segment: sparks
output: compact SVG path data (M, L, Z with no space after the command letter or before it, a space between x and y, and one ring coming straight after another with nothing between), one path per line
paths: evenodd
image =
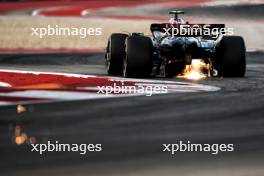
M193 59L191 65L187 65L182 73L182 74L176 77L183 78L184 78L192 80L200 80L205 78L209 75L205 73L204 70L208 70L209 69L209 65L205 63L200 59Z

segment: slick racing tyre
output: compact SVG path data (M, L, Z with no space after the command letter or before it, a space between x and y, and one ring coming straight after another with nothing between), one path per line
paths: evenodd
M246 65L245 46L243 38L239 36L224 36L221 40L219 44L216 48L216 61L215 66L218 72L218 75L224 77L244 77L245 75Z
M107 70L108 74L115 75L122 75L123 73L123 61L125 57L125 41L128 36L127 34L117 33L113 33L110 37L108 41L107 48L106 58L106 62Z
M149 37L141 36L131 36L126 39L126 56L124 62L123 73L124 77L125 77L146 78L151 76L153 61L153 56L152 58L153 52L153 48L151 39Z

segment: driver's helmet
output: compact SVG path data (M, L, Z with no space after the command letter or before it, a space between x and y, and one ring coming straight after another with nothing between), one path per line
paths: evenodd
M172 24L186 24L186 22L181 18L176 19L174 18L170 18L169 23Z

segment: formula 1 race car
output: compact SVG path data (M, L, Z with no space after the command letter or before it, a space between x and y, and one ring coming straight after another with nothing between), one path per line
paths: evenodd
M171 11L173 18L170 19L169 23L151 24L150 29L152 33L151 38L141 33L123 34L125 33L113 33L109 38L106 51L106 60L107 72L111 75L122 75L125 77L148 77L160 75L167 77L171 77L181 73L186 66L191 64L193 59L200 59L205 63L209 65L208 72L210 76L229 77L243 77L245 74L246 65L245 50L245 46L243 38L239 36L233 36L232 31L223 24L190 24L177 16L184 13L183 11Z

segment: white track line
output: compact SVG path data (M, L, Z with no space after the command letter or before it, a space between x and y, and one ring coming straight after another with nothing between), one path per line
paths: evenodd
M11 85L5 82L0 82L0 87L11 87Z
M79 74L71 73L67 73L51 72L45 72L31 71L17 70L1 69L0 68L0 72L16 73L29 74L34 74L36 75L43 74L56 75L70 77L85 78L94 78L98 76L92 75L87 75Z

